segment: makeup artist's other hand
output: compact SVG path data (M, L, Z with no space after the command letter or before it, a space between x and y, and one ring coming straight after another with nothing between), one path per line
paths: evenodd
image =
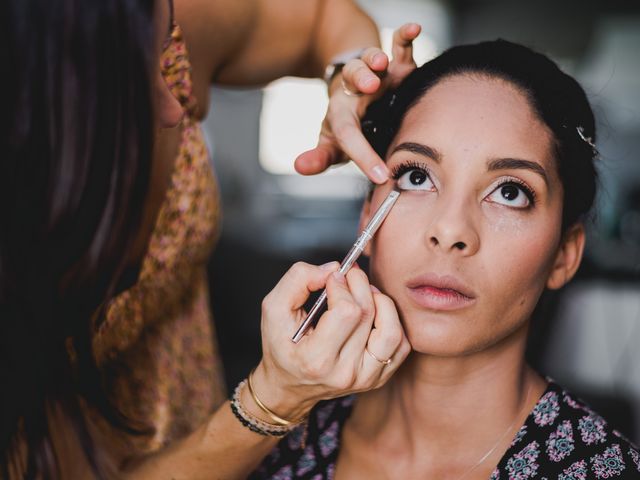
M263 358L254 375L255 390L261 400L279 415L291 418L298 418L304 415L320 400L376 388L385 383L408 355L410 346L405 336L393 301L370 285L366 274L358 268L351 268L346 277L336 272L340 265L335 262L321 267L300 263L295 264L284 276L263 302L262 315L262 338ZM321 317L315 329L310 330L297 345L292 342L291 337L306 316L303 307L311 291L321 290L326 285L328 298L328 309ZM366 352L365 347L380 360L392 359L389 365L385 365Z
M373 47L366 50L360 59L354 59L345 64L341 74L334 78L329 89L329 104L326 116L323 122L317 147L299 155L295 161L295 168L300 174L309 175L321 173L333 165L343 162L347 156L352 159L371 181L378 184L384 183L389 177L388 169L363 136L360 127L360 121L370 103L390 88L395 88L416 66L413 56L412 41L420 34L421 27L413 22L396 29L393 36L393 59L390 63L387 56L381 49Z

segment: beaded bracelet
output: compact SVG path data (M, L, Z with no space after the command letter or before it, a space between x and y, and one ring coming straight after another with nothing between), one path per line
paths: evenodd
M300 423L291 423L288 425L278 425L268 423L262 420L248 412L242 403L240 399L242 389L247 383L246 379L238 383L230 402L231 409L235 417L240 421L242 425L254 432L264 436L269 436L282 437L300 425Z

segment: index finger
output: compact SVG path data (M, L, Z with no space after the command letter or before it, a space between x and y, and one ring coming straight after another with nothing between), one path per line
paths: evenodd
M383 184L389 179L390 173L386 165L365 138L359 126L352 117L342 123L339 127L334 130L335 137L337 141L342 149L372 182L379 184Z
M421 30L421 26L414 23L408 23L395 30L393 34L392 53L394 62L413 63L413 41L419 34Z
M337 273L328 279L326 288L328 309L319 319L307 348L316 348L325 352L332 351L336 356L360 322L361 311L351 293L345 277L341 273Z
M274 288L265 299L265 303L277 302L279 306L292 310L296 310L302 307L308 298L311 292L319 290L325 286L328 276L339 268L339 262L333 262L320 266L315 266L302 262L298 262L287 271Z

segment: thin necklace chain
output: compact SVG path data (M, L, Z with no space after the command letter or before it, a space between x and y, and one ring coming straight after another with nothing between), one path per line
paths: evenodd
M513 420L507 428L501 435L492 447L482 456L478 462L473 465L470 469L465 472L462 476L458 477L458 480L461 480L465 478L484 462L497 448L503 440L508 433L513 428L521 414L528 402L529 396L531 389L531 382L528 387L524 402L522 406L520 407Z
M529 396L532 388L532 382L530 382L527 391L524 402L516 414L513 420L507 428L501 435L492 447L468 470L461 476L456 480L462 480L470 474L478 467L495 451L509 431L513 428L521 414L524 409L528 403ZM388 478L386 472L382 471L385 478Z

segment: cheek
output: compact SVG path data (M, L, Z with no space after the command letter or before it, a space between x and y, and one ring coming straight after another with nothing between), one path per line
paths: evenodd
M393 297L393 292L400 287L399 281L411 266L420 265L422 256L427 252L423 241L423 235L428 213L425 202L420 203L406 194L402 194L378 231L371 242L370 259L371 278L376 281L376 285Z
M490 291L489 298L496 310L496 316L516 322L527 316L534 307L545 285L554 262L559 240L559 221L536 221L522 217L497 216L485 223L481 251L483 278L486 278L486 286Z
M550 211L516 212L490 204L483 207L483 218L481 235L482 249L488 251L486 257L494 259L498 264L502 264L506 268L525 273L529 276L548 270L555 257L560 238L560 215Z

